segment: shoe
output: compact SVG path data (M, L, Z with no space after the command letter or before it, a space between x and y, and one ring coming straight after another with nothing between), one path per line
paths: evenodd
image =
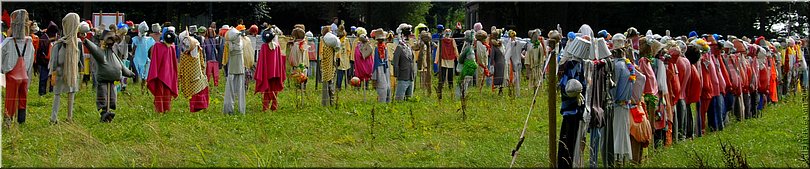
M19 124L23 124L26 120L26 109L22 109L18 110L17 119L17 121Z
M106 121L107 122L112 122L116 114L113 112L111 111L107 113L108 115Z
M101 114L100 117L100 122L105 123L103 122L107 122L105 120L105 118L106 120L108 115L106 111L103 111L99 114Z

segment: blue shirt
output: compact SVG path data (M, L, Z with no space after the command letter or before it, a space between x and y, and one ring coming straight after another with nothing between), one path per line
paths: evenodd
M616 87L610 90L612 95L614 96L614 101L629 101L631 94L631 90L633 87L633 82L629 79L631 74L625 62L624 58L613 59L614 75L613 79L616 83Z
M583 86L582 91L586 91L587 84L582 75L583 70L582 63L578 61L572 60L573 61L568 61L561 65L560 66L561 68L565 68L558 84L558 85L562 92L560 93L564 93L568 80L572 79L576 79L581 82L582 86ZM565 94L561 94L561 108L560 113L564 116L575 115L582 110L583 106L578 104L577 96L571 97L566 96Z
M375 69L380 66L383 66L385 72L387 73L389 64L387 63L389 62L387 58L387 57L384 58L386 59L381 59L380 56L379 49L378 51L376 47L375 49L374 54L374 67ZM384 53L384 56L387 56L387 50L384 50L383 55Z

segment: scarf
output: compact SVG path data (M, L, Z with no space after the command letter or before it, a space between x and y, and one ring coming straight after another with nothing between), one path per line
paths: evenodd
M378 43L377 48L378 51L376 52L380 53L379 58L381 59L385 59L385 55L384 55L386 51L385 51L387 48L385 44L386 43Z

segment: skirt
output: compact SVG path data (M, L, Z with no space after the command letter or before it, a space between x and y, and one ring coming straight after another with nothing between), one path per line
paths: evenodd
M630 141L630 124L629 122L630 118L629 114L629 110L626 106L614 105L614 116L612 121L613 133L613 139L614 153L618 159L627 158L631 158L632 151Z

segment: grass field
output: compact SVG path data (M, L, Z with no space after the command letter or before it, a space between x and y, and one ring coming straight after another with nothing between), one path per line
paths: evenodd
M48 123L53 97L52 93L41 97L36 94L36 81L32 83L28 99L28 120L26 124L2 129L2 167L199 167L222 166L245 167L508 167L511 159L510 153L518 140L531 99L531 92L525 85L520 98L503 97L486 89L481 92L476 88L471 91L466 120L461 120L460 102L450 100L452 92L445 91L445 99L439 102L434 96L429 96L418 86L413 101L377 104L374 90L367 90L365 100L361 91L345 90L338 93L340 104L338 108L320 106L320 92L310 83L302 106L297 106L298 94L287 88L280 96L280 109L276 112L261 112L261 98L252 92L252 83L248 91L246 115L225 115L221 113L224 82L211 91L211 106L205 111L189 113L187 99L182 96L174 100L170 113L161 114L155 113L151 94L141 92L140 84L130 84L127 93L119 93L117 116L112 123L99 123L99 115L95 108L95 91L87 87L77 94L76 113L73 124L64 122L66 111L64 98L58 126ZM801 146L799 138L804 128L800 102L797 96L793 101L766 108L764 118L731 123L725 131L712 133L691 141L680 142L671 147L645 152L646 158L644 164L634 167L695 167L695 152L701 155L710 167L724 167L719 141L724 140L743 150L753 167L808 167L800 158ZM541 92L534 112L531 116L525 142L516 163L517 167L549 167L547 151L549 127L559 130L560 116L555 126L549 126L545 95Z

